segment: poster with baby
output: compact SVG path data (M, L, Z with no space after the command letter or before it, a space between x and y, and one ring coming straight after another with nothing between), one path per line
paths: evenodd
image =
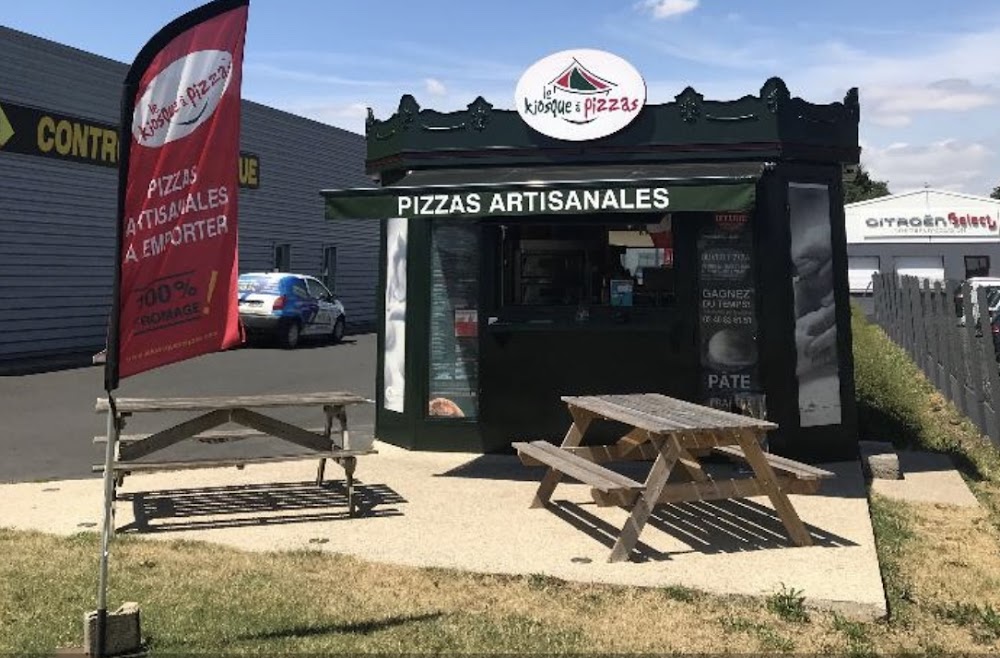
M790 219L795 319L796 374L798 382L800 426L805 427L840 424L842 417L833 270L833 251L831 231L830 200L828 186L820 184L790 183L788 193Z

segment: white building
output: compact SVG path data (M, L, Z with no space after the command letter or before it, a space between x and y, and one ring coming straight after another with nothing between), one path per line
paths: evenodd
M1000 201L989 198L932 189L923 189L845 205L849 281L851 293L861 293L869 289L872 274L879 271L918 276L932 281L961 280L976 276L1000 276Z

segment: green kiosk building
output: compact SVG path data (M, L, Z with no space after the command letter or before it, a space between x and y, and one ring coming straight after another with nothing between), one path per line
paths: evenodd
M379 187L324 191L327 218L368 218L381 224L376 437L416 450L507 451L514 440L561 439L571 421L560 395L654 392L725 409L761 407L780 428L770 434L770 451L811 462L856 457L857 439L842 182L844 166L859 162L857 90L850 90L842 103L816 105L791 96L782 79L770 78L756 94L731 101L710 101L689 87L668 104L637 106L627 96L617 100L612 77L599 76L576 60L516 111L496 110L480 96L461 112L442 113L420 108L412 96L402 96L397 113L385 120L367 119L367 170ZM534 113L569 124L559 131L588 130L591 115L576 122L571 111L601 108L600 99L636 111L624 127L597 138L549 136L529 125Z

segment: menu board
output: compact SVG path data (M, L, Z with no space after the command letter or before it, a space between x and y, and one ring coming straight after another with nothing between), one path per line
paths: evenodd
M433 417L474 418L478 415L478 315L480 252L477 225L467 222L442 222L434 223L432 234L431 256L429 406L428 415Z
M728 410L735 407L735 398L759 391L757 331L755 300L756 291L752 263L752 238L748 214L717 214L704 224L698 240L698 282L702 395L707 405Z

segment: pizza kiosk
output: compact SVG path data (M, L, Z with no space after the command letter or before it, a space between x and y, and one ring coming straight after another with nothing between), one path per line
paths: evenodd
M819 105L792 97L782 80L772 77L757 92L732 101L709 101L689 86L667 104L647 104L643 77L624 60L599 50L557 52L527 69L515 92L516 110L500 110L480 96L463 111L444 113L421 108L412 96L404 95L395 114L383 121L368 115L366 168L378 187L324 191L328 218L358 218L381 222L376 435L379 439L412 449L493 452L509 450L512 440L561 439L570 420L560 395L655 392L724 409L757 409L781 427L770 435L771 451L812 461L855 457L857 445L842 184L843 166L858 163L858 95L853 88L841 102Z

